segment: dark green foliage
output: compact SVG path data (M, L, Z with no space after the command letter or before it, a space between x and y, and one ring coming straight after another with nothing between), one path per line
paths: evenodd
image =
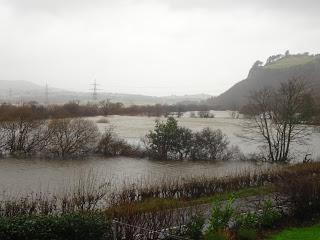
M211 232L217 232L227 227L229 225L228 224L233 216L234 212L233 204L234 200L232 197L231 199L227 201L227 203L223 206L221 202L215 202L213 205L212 213L210 221L209 230Z
M185 128L178 126L178 122L172 117L168 117L165 123L158 121L156 123L154 130L149 132L146 137L146 143L147 147L150 157L157 159L165 160L170 159L183 159L185 155L187 155L190 148L192 134L190 129Z
M231 151L228 150L229 142L227 136L220 131L222 130L211 130L210 128L206 128L199 132L193 132L187 128L178 126L178 122L173 117L169 117L166 122L157 121L154 130L149 132L146 136L145 142L150 158L165 160L170 159L210 160L228 160L231 156Z
M229 143L227 136L223 134L221 130L216 130L214 131L209 128L204 128L203 130L194 134L192 143L191 158L194 160L224 160L228 158L228 151L227 151Z
M23 216L7 218L0 218L0 239L3 240L94 240L109 239L111 230L110 225L106 219L102 214L94 213L89 214L83 213L79 214L72 214L57 216Z
M236 216L236 222L238 227L243 228L255 228L259 226L259 219L260 221L258 214L256 213L246 212L248 213L243 213Z
M195 240L202 240L203 238L202 229L203 231L204 223L204 218L199 216L193 216L191 220L186 226L187 227L186 234L188 238Z
M279 211L274 208L271 201L265 201L263 205L263 207L261 215L259 216L259 220L261 227L265 228L269 228L274 226L281 218L282 216Z

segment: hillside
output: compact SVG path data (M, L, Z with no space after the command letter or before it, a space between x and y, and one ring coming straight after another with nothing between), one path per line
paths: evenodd
M0 80L0 102L11 102L13 103L35 101L41 103L45 102L45 86L38 85L34 83L27 81ZM103 92L99 92L97 101L109 99L113 102L121 102L127 105L138 104L136 105L149 104L174 104L182 102L200 102L210 97L210 95L202 94L191 95L175 96L176 95L160 97L132 94L113 93ZM85 104L89 101L92 101L92 92L83 92L69 91L61 89L49 87L48 92L49 92L48 97L49 103L54 104L60 104L75 100Z
M257 61L250 70L247 78L237 83L228 90L214 99L214 105L222 109L239 109L248 102L248 97L251 92L266 87L272 87L276 88L279 87L280 83L294 77L300 78L306 81L310 87L312 87L314 93L318 93L320 90L320 56L318 55L301 54L293 55L279 55L270 56L265 64L263 66L261 61Z

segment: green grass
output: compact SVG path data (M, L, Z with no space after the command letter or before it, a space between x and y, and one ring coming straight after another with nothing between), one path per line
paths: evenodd
M313 60L318 57L313 56L303 55L290 55L292 56L285 57L279 60L265 66L264 68L269 69L279 69L293 67L291 66L303 65L313 61Z
M270 238L268 239L271 240L320 240L320 224L315 225L310 227L300 228L293 228L285 230Z

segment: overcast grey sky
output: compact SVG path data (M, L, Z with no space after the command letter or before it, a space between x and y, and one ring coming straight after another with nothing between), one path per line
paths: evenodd
M188 94L205 93L216 95L224 91L245 77L255 60L264 60L270 55L285 52L288 48L292 53L303 52L320 53L320 0L314 0L232 0L78 0L0 0L0 80L27 80L44 85L46 80L50 86L74 90L88 91L89 85L95 77L104 90L110 92L135 93L154 95Z

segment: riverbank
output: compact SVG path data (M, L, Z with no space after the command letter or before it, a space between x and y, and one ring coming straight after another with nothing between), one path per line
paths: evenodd
M220 226L223 231L234 235L245 226L252 229L254 224L266 224L259 214L251 215L255 210L263 209L268 204L268 214L276 214L277 218L268 223L268 227L259 227L256 236L263 236L271 230L275 231L282 228L282 219L290 217L295 222L303 222L305 218L309 218L320 213L320 206L318 202L320 191L318 176L320 176L320 163L310 163L283 167L276 171L262 172L258 174L247 173L234 177L229 177L209 179L190 179L184 182L165 182L160 185L141 188L131 185L117 193L113 192L106 186L94 187L92 178L89 182L84 181L78 185L78 189L63 196L36 195L1 201L1 223L12 227L0 226L0 233L6 229L16 229L13 225L18 223L29 229L31 222L44 221L42 231L46 231L46 221L64 221L71 228L67 231L72 231L83 224L87 224L87 220L80 220L89 216L103 216L103 221L92 220L92 224L102 224L98 226L104 228L104 235L96 236L96 239L110 239L105 237L106 232L113 229L111 222L116 219L116 229L119 239L125 235L129 239L133 239L136 234L146 234L142 229L146 229L155 233L162 229L171 229L168 234L184 234L183 229L194 220L194 217L200 215L206 219L211 219L212 212L211 207L212 201L222 211L232 199L232 207L246 216L246 225L240 228L236 228L228 222L236 220L244 224L243 219L237 214L232 214L226 225ZM95 229L96 225L86 229L85 234L90 234L91 229ZM257 220L259 222L247 222L249 216ZM77 215L75 224L68 216ZM273 207L286 211L273 212ZM285 209L283 203L289 204ZM74 239L72 238L56 238L60 239ZM268 202L272 202L272 207ZM138 227L142 232L138 231Z

